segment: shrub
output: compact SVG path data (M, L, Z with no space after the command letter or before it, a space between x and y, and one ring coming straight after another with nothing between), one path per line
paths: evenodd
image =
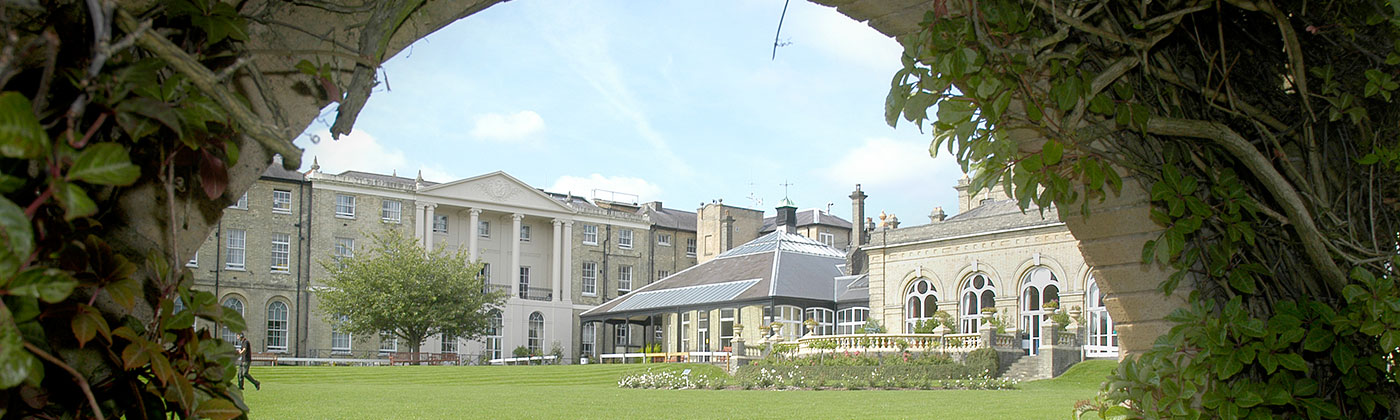
M729 384L729 377L723 370L715 366L703 365L687 365L670 366L662 368L650 368L645 372L625 375L618 380L619 387L630 388L669 389L719 389Z
M980 348L970 352L964 362L976 376L983 377L994 377L1000 372L1000 357L996 350L989 348Z
M530 352L528 348L524 346L517 346L511 353L516 357L526 357L530 356Z

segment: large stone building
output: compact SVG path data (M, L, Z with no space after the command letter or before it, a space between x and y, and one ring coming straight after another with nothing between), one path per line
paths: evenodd
M918 321L933 319L938 312L946 312L958 320L958 333L973 333L991 316L999 317L1021 335L1022 347L1034 355L1040 346L1041 325L1050 316L1045 304L1052 302L1084 319L1087 332L1085 348L1089 357L1108 357L1117 355L1117 338L1089 266L1084 261L1077 242L1053 209L1023 211L998 188L978 195L969 194L966 177L958 183L960 202L958 214L949 218L933 217L930 224L911 227L876 229L868 233L868 244L861 247L868 264L871 316L895 331L911 332ZM995 308L995 314L985 313L984 308Z
M833 231L842 225L812 223L825 215L818 211L799 212L786 200L771 224L773 232L706 259L697 266L582 314L583 326L611 333L597 344L602 359L636 359L640 350L659 344L669 356L703 360L728 356L732 339L740 336L752 342L763 339L761 327L778 324L786 340L798 338L807 322L816 336L863 333L869 320L895 334L912 334L947 316L954 328L943 333L960 340L978 337L990 325L1001 324L1001 330L984 344L1034 356L1050 346L1068 345L1075 356L1116 357L1117 337L1090 268L1082 258L1077 241L1057 217L1056 209L1023 211L999 189L970 195L966 178L959 182L960 208L954 217L945 217L941 209L934 209L929 224L900 228L894 215L881 215L879 224L844 224L851 248L838 250ZM1071 342L1042 342L1042 332L1058 330L1048 323L1056 306L1077 317L1084 327ZM1063 360L1059 349L1053 358L1034 357L1021 362L1033 377L1056 374L1075 359ZM740 209L712 224L726 238L744 238L726 232L744 212ZM862 218L866 196L858 187L852 195L854 220ZM708 211L732 210L717 203L701 208L700 236L708 236L704 217ZM801 229L803 212L813 215L805 220L815 228Z
M743 222L724 222L733 236L750 239L758 236L763 213L719 205L701 207L700 214L663 207L661 203L622 203L540 191L500 171L447 183L354 171L326 175L316 165L306 174L284 171L274 164L237 204L225 211L224 219L191 262L197 288L214 291L222 303L243 313L255 350L307 357L371 357L401 349L395 338L353 336L342 332L318 310L315 292L329 275L323 264L369 252L371 232L391 231L417 238L426 249L462 250L485 264L481 274L488 286L509 293L506 305L493 313L495 328L478 340L432 337L423 346L421 351L458 353L473 362L510 356L517 346L548 354L557 347L569 361L581 354L595 354L598 338L618 331L603 333L590 326L579 327L578 314L697 264L703 244L696 232L707 209L744 216ZM718 255L735 244L715 241L709 251ZM826 238L814 227L812 239ZM837 219L826 224L850 223Z

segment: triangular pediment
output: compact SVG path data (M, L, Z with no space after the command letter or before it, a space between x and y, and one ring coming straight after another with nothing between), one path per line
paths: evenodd
M491 173L425 188L418 191L419 195L455 200L460 200L549 211L574 212L571 208L512 176L501 171Z

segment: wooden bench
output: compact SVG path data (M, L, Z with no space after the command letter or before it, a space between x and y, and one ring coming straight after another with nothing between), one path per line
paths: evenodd
M251 361L255 363L260 362L266 362L268 365L273 366L277 365L280 353L266 352L259 352L251 354Z
M460 362L458 353L432 353L422 352L418 353L406 352L394 352L389 354L390 365L401 364L413 364L444 365L456 365Z

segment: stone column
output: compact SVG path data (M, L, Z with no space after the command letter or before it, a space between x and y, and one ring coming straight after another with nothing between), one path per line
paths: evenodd
M415 204L414 213L414 233L415 239L419 240L421 246L424 236L424 217L425 205L421 204Z
M434 248L435 231L434 227L435 221L435 204L429 204L424 206L425 219L425 227L423 236L424 240L423 246L426 251L432 252Z
M560 299L564 302L572 302L572 282L571 278L572 270L572 255L573 222L566 219L563 223L562 254L563 254L561 263L562 267L562 289Z
M472 208L470 211L468 231L468 237L469 257L472 261L476 261L479 257L478 246L479 230L481 209Z
M511 298L519 297L522 292L529 292L520 290L519 285L520 265L520 233L521 223L524 215L519 213L512 214L512 228L510 236L509 234L511 245L511 272L509 276L511 288Z
M555 301L562 301L562 294L561 282L562 274L561 269L562 257L561 252L562 230L561 221L558 219L553 219L552 225L551 272L551 288Z

